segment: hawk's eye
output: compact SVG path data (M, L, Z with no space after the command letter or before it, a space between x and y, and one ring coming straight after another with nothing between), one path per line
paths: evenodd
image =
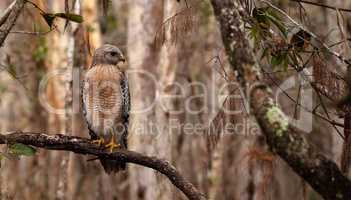
M117 52L110 52L110 55L113 56L117 56Z

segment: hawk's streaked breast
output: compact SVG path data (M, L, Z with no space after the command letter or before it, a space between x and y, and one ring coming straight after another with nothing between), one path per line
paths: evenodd
M85 76L83 92L83 102L85 105L85 109L87 122L92 130L97 133L101 133L106 134L115 126L121 123L122 117L122 96L120 84L122 76L121 72L118 67L111 65L101 64L103 65L97 65L89 69Z

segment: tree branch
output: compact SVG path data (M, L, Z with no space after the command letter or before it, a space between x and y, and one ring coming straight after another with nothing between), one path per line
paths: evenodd
M351 12L351 9L340 8L332 6L331 6L324 4L316 2L312 2L303 0L289 0L291 1L301 3L308 4L312 5L326 8L330 9L337 10L345 12Z
M6 8L4 12L0 18L0 26L6 21L14 6L16 2L17 1L13 1L8 7L9 8Z
M0 19L0 47L2 46L7 36L14 25L19 15L24 7L24 5L26 1L24 0L16 0L14 4L12 3L9 7L5 12L3 16Z
M91 140L83 138L58 134L54 135L48 135L41 133L36 133L16 131L8 134L0 134L0 144L7 144L20 143L50 150L57 150L70 151L79 154L88 154L103 158L123 161L140 165L151 168L165 175L172 183L176 187L183 192L185 196L192 200L203 200L207 198L201 193L177 171L175 167L171 165L168 161L159 159L155 157L146 156L136 152L124 150L122 150L112 153L108 153L96 145L91 143Z
M244 90L247 86L251 86L250 89L251 93L247 97L250 101L253 113L257 120L271 150L276 153L299 175L317 192L324 198L328 200L343 199L351 199L351 181L343 175L336 164L317 151L313 146L308 143L304 137L304 133L293 128L286 116L274 102L271 90L264 82L262 74L245 33L242 27L244 27L242 18L244 18L248 15L241 6L239 0L211 0L214 12L219 23L223 42L232 70L236 72L238 80Z

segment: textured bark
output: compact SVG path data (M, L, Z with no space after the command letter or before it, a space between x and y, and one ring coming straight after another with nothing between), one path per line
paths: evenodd
M274 103L270 88L263 84L260 72L247 39L244 34L241 18L239 11L242 11L237 2L229 0L212 0L213 9L219 22L223 40L228 57L233 70L238 73L238 79L242 87L255 84L257 85L251 89L249 97L251 101L250 103L254 114L264 134L271 149L287 162L290 167L306 181L311 185L313 189L326 199L349 199L351 196L351 182L341 173L336 164L328 159L307 143L301 132L294 130L288 122L284 114Z
M346 174L348 174L350 168L351 162L351 113L347 112L345 115L344 124L344 130L345 140L343 146L343 150L341 160L341 170Z
M16 2L10 10L11 10L8 15L5 11L4 16L1 17L0 30L0 47L2 46L6 38L14 25L24 6L25 2L25 0L16 0Z
M4 11L0 17L0 26L4 24L8 18L8 17L12 11L13 8L16 3L16 1L13 1Z
M88 154L103 158L110 159L119 160L144 166L155 170L163 174L180 190L191 200L202 200L206 199L191 183L184 179L180 173L166 160L148 156L132 151L122 150L112 153L108 153L103 149L94 144L88 139L77 137L58 134L56 135L48 135L40 133L20 132L14 132L4 135L0 135L0 144L9 144L20 143L50 150L60 150L69 151L80 154Z
M342 151L341 160L341 169L346 175L350 175L351 171L351 103L349 99L344 106L343 111L345 112L344 121L344 137L345 137ZM345 30L342 30L346 33L340 33L340 39L345 40L347 36L347 33L350 33L351 29L350 25L347 25L351 19L351 18L348 14L347 16L342 17L346 17L340 21L340 27ZM351 70L349 65L348 67L345 76L346 77L347 91L345 91L345 94L346 98L350 98L351 94ZM343 49L344 53L347 57L351 57L351 47L346 40L344 46L343 44ZM351 3L337 2L343 6L350 7Z

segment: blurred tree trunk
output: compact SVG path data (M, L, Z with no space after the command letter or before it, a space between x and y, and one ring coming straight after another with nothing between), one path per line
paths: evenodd
M176 149L178 137L182 134L183 127L185 120L185 113L186 111L184 102L185 98L184 93L185 86L184 77L182 74L186 69L180 66L178 62L178 50L179 46L171 41L177 40L178 35L172 26L184 26L184 24L177 24L171 23L164 25L165 36L165 44L161 46L160 61L158 70L159 78L159 87L157 87L157 94L159 94L159 99L157 99L156 114L157 133L158 135L155 142L155 148L159 156L168 160L174 163L178 163L178 158L183 155L177 153ZM171 185L161 175L157 175L159 193L157 199L170 199L174 196ZM180 11L180 3L172 0L166 0L163 5L164 9L164 22L171 17L174 17L176 13Z
M25 58L21 58L17 57L16 61L23 62L17 65L22 69L17 69L25 74L23 82L28 92L27 94L29 97L31 103L29 109L29 117L28 115L29 125L28 130L37 131L45 131L47 126L46 122L45 112L42 108L39 101L39 86L41 79L41 75L44 71L45 68L44 63L44 59L41 58L45 53L46 44L44 38L34 38L31 36L21 36L14 40L15 44L11 44L11 48L17 48L17 55L27 57ZM22 171L26 172L26 176L20 176L25 180L19 181L25 184L24 188L25 190L25 199L37 198L36 199L47 197L46 189L45 185L40 183L47 181L46 169L43 164L47 154L43 152L42 156L31 157L28 159L22 159L21 165L27 167ZM33 21L34 21L36 27L43 29L47 26L43 22L40 15L37 13L28 11L23 13L17 22L16 28L23 30L33 30ZM32 1L40 6L44 6L39 0ZM31 49L21 48L23 43ZM40 192L33 194L32 189ZM32 185L32 187L27 187L27 185ZM34 20L30 20L31 16Z
M161 25L163 17L163 5L162 1L154 0L136 0L129 3L128 39L127 43L128 49L128 61L130 65L130 83L132 99L132 123L129 133L129 148L138 152L144 153L148 155L158 155L166 149L158 149L160 139L165 135L158 135L157 128L159 124L156 120L156 112L155 110L157 82L157 68L159 61L160 50L154 46L154 37ZM142 199L149 200L158 199L163 191L159 190L164 187L159 184L160 182L156 176L155 172L149 169L135 166L130 166L130 176L131 188L130 199Z
M72 111L73 109L72 118L72 133L77 136L84 137L89 137L88 132L82 111L81 86L81 82L83 78L83 74L85 70L88 66L89 49L87 48L85 27L83 24L79 24L73 32L74 36L74 52L73 65L72 78L73 82L72 89L73 100ZM93 198L93 194L87 194L84 189L92 192L86 183L88 179L88 175L87 170L91 169L86 161L86 157L79 155L72 155L71 153L72 158L70 164L71 164L70 169L72 174L70 175L73 182L70 189L71 199L86 199ZM83 12L82 5L82 1L80 1L80 12L85 20L85 13Z
M98 11L100 8L97 6L100 5L101 1L95 0L82 0L82 11L84 19L85 33L85 37L87 45L89 51L89 55L87 58L87 66L88 68L91 63L92 59L93 51L97 48L102 44L101 33L99 25L98 16L99 16Z
M9 34L1 53L5 54L5 62L0 62L8 67L7 75L10 75L6 85L11 85L17 87L17 89L13 88L9 91L15 93L6 99L6 95L2 96L3 103L10 103L2 109L4 112L11 113L6 119L2 119L0 127L1 131L20 130L43 131L46 127L44 111L40 105L38 97L39 89L39 85L44 63L39 54L39 49L45 48L45 42L41 39L26 35L17 35ZM2 171L10 170L9 172L18 174L15 176L9 177L14 183L7 181L2 183L9 186L6 196L9 195L18 198L25 199L34 198L38 199L45 196L46 187L40 182L45 180L45 170L42 166L44 154L40 157L35 157L25 158L18 161L6 161L3 167ZM37 13L25 10L23 10L12 30L21 30L32 31L34 20L36 26L42 28L44 24L42 23L41 18ZM33 194L32 189L40 192ZM0 85L5 84L2 79ZM7 73L4 70L1 76ZM16 190L23 191L17 194ZM31 188L26 186L31 184ZM28 48L23 48L24 45ZM34 19L32 22L30 18ZM32 1L38 3L38 1ZM5 199L6 197L0 199Z
M312 128L312 132L307 135L308 140L317 147L318 147L320 151L337 162L339 160L338 156L340 149L341 143L341 139L335 128L330 125L320 118L313 115ZM330 15L333 15L334 10L327 9L322 7L310 7L307 5L304 6L308 9L308 13L310 17L311 26L311 30L319 35L323 37L326 33L326 30L331 30L337 28L335 18L330 22ZM323 113L334 119L338 117L331 113L325 114L325 108L329 110L331 107L331 105L326 103L326 99L314 91L313 92L313 108L319 106L319 108L315 110L320 113ZM304 188L304 198L308 198L314 195L316 199L323 199L318 196L304 180L301 180ZM316 71L323 71L323 73L328 74L329 73L327 65L321 66L317 64L312 66L312 68L314 75ZM316 74L314 77L316 82L320 82L322 83L329 84L323 80L324 75L320 76ZM335 36L331 36L334 34L332 32L330 36L326 37L325 42L335 42L339 39L334 40ZM316 2L323 4L328 4L328 0L320 0ZM324 13L320 15L313 15L313 13ZM326 29L319 29L323 26Z
M75 23L69 22L67 25L68 39L67 54L68 64L67 66L65 83L66 91L65 101L66 121L67 124L66 131L67 134L79 135L81 129L82 131L82 120L83 119L79 118L80 95L80 70L79 65L77 65L77 57L75 52L80 50L76 48L79 41L75 35L76 32L81 25ZM79 175L76 171L75 166L77 159L73 153L69 153L67 157L66 172L67 176L65 185L60 187L64 189L66 194L64 199L75 199L73 195L76 187L77 187L76 180ZM73 4L69 5L69 12L76 14L81 15L81 0L76 0ZM79 59L78 63L80 63Z
M66 134L71 132L71 114L69 110L70 102L69 98L70 94L70 86L72 68L71 64L72 52L70 51L72 47L72 36L68 30L63 31L65 20L56 20L55 23L59 31L53 33L48 36L48 42L50 45L48 52L47 63L47 73L49 77L47 85L47 100L50 107L49 114L48 131L51 133L59 133ZM52 176L50 183L55 183L51 187L52 189L50 193L53 194L55 199L59 200L68 198L67 192L68 184L67 177L68 179L68 171L69 153L65 152L53 152L50 159L52 169L49 174L56 173L56 176ZM58 1L53 1L52 8L55 12L64 11L64 2ZM56 179L52 177L57 177Z

